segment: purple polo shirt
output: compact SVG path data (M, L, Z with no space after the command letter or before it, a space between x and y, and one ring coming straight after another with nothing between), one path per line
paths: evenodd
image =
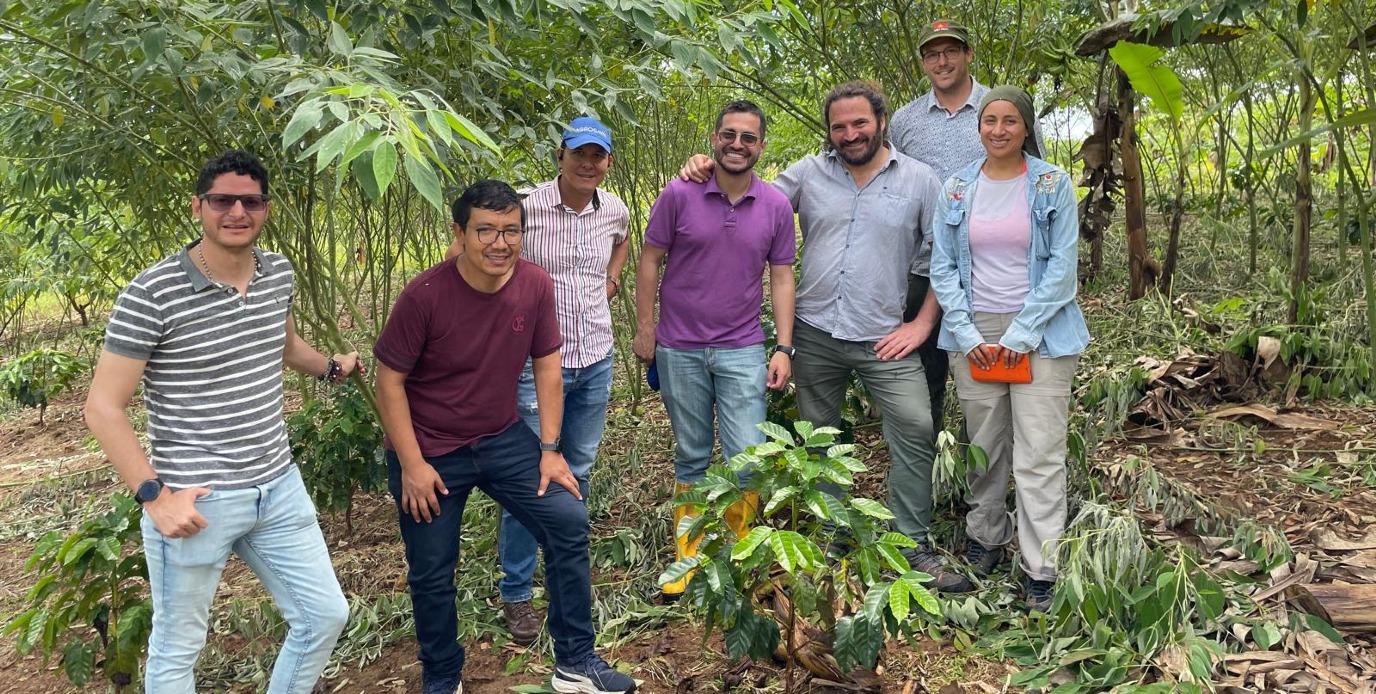
M733 205L717 185L715 176L703 184L674 180L668 184L652 208L645 234L645 242L668 251L660 289L660 317L656 332L657 342L672 349L730 348L750 346L764 342L760 319L763 296L762 276L768 265L792 266L796 253L794 217L789 199L753 174L748 192Z

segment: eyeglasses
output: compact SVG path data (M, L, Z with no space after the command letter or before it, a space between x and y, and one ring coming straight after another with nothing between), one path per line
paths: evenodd
M938 51L934 51L923 53L921 57L925 64L936 64L944 56L948 62L953 62L965 52L965 48L960 46L949 46L946 48Z
M739 139L742 144L747 147L752 147L760 142L761 137L751 132L739 133L733 130L724 130L715 134L724 144L730 144Z
M214 211L220 213L229 212L238 203L242 203L245 212L259 212L266 209L270 200L270 196L266 194L252 194L242 195L215 193L200 194L198 198L204 202Z
M481 228L476 231L478 239L481 243L488 244L494 243L500 233L504 241L509 245L514 245L522 241L524 233L523 229L504 229L500 230L495 228Z

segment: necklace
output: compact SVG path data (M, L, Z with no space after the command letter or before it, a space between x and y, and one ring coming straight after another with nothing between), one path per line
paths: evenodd
M210 269L206 260L201 244L197 244L196 248L199 260L204 273L210 282L218 284L215 279L213 273ZM254 264L254 275L258 274L261 268L257 254L253 252Z

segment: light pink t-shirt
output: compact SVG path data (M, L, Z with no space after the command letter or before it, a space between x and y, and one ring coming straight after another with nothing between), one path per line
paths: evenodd
M979 312L1014 313L1021 311L1029 291L1028 258L1031 239L1031 218L1027 202L1027 185L1025 177L1020 176L1010 180L992 180L981 171L973 198L969 234L971 258L972 309Z

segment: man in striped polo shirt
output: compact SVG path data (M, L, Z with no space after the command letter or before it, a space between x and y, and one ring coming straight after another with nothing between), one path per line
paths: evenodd
M253 154L233 150L211 160L201 170L190 209L202 225L202 238L141 273L121 292L111 317L85 408L86 422L115 468L143 506L142 534L154 607L144 690L152 694L190 694L195 690L194 665L205 642L210 606L230 552L238 554L269 590L290 628L267 687L271 694L308 694L313 688L348 617L348 606L338 585L312 502L293 463L283 419L283 366L338 384L360 366L356 352L328 358L306 344L295 332L291 314L293 271L286 257L253 247L269 214L268 172ZM125 410L141 380L143 384L150 452L145 455Z
M604 427L613 369L613 334L609 302L619 289L620 275L627 256L628 208L617 196L599 188L613 162L610 129L592 117L580 117L571 122L556 153L560 174L553 180L523 191L526 232L520 256L544 268L554 281L556 314L563 341L561 361L564 396L561 445L566 460L586 496L591 467L595 463ZM499 555L504 574L499 586L505 621L516 643L527 646L537 638L544 617L530 605L538 545L528 530L504 509L499 532ZM532 367L528 360L518 385L518 414L531 429L539 434L539 415Z

